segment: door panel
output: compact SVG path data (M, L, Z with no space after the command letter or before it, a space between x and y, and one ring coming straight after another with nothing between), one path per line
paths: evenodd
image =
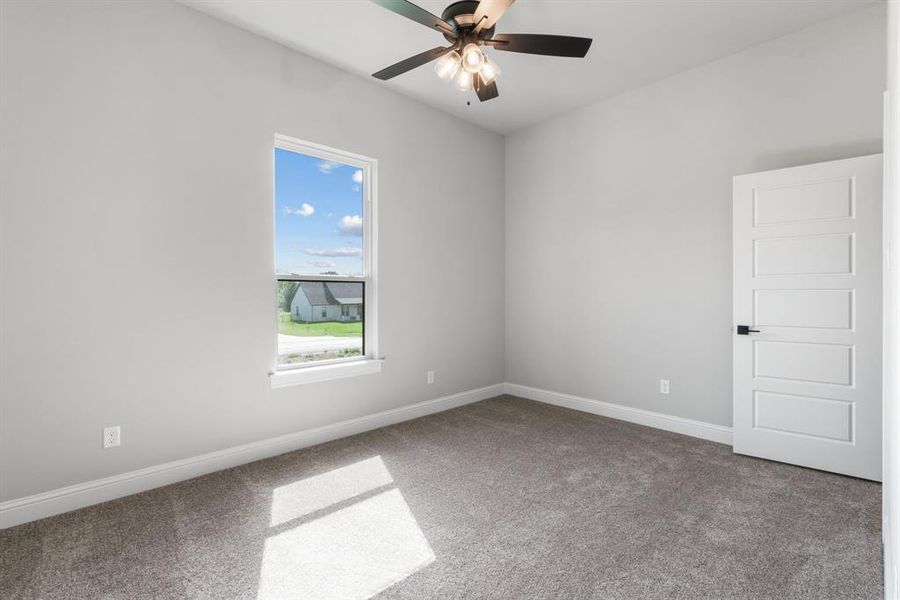
M776 290L762 289L754 291L754 321L757 325L771 327L788 327L847 330L852 328L852 290Z
M771 189L757 189L755 195L755 225L768 225L786 223L806 222L830 219L852 217L852 178L841 178L836 180L789 186Z
M848 442L852 440L852 403L845 401L756 391L755 395L754 418L754 427Z
M748 325L755 333L734 336L734 452L877 480L881 478L881 155L877 155L735 177L734 186L734 324Z
M772 378L804 382L848 385L852 385L852 346L842 345L798 342L750 340L754 347L754 377L759 378Z
M852 272L852 234L841 233L821 236L804 236L780 238L768 238L756 240L754 246L755 271L757 276L831 274L844 274Z

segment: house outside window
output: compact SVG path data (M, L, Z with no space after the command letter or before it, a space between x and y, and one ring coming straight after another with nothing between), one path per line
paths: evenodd
M274 152L275 240L277 327L277 371L376 358L376 321L374 220L376 160L282 136L276 136Z

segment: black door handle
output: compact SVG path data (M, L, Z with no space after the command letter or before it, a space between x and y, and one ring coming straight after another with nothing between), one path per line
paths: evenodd
M760 331L758 330L752 329L747 325L737 325L737 335L747 335L750 333L755 333Z

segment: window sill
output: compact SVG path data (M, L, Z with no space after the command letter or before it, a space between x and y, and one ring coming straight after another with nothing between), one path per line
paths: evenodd
M381 372L383 360L377 359L363 359L344 363L302 367L293 369L277 371L270 375L271 388L275 389L297 385L326 381Z

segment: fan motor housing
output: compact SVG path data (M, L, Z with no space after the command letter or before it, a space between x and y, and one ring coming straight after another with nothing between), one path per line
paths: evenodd
M460 0L446 7L440 17L445 21L455 24L458 36L454 37L444 32L444 37L451 42L456 42L458 39L467 37L467 32L473 29L476 24L474 20L474 15L479 4L478 0ZM479 40L489 39L494 35L494 26L489 29L483 29L477 36Z

